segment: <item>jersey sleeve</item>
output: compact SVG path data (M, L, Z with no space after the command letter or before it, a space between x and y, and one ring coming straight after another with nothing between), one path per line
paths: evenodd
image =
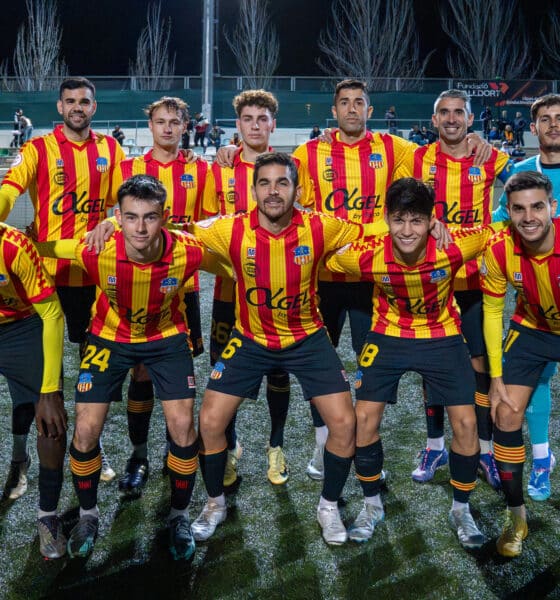
M64 240L59 240L48 242L35 242L35 245L40 256L54 258L73 259L77 258L76 253L79 242L79 240L73 239L66 239Z
M28 142L21 148L19 153L17 154L3 180L0 192L0 221L4 221L13 207L14 203L18 196L28 189L32 181L36 178L38 161L38 154L34 145Z
M312 179L309 172L307 150L306 144L303 144L296 148L292 155L297 165L298 171L298 181L301 188L301 196L298 202L303 208L311 209L315 209L314 192L314 187Z
M209 168L206 175L202 203L202 212L204 216L208 217L216 215L219 213L219 201L217 195L215 177L212 169Z
M231 262L229 251L229 247L231 238L231 228L232 218L227 216L194 223L188 224L187 230L195 236L195 238L201 242L211 254L215 255L218 259L228 264Z
M492 377L500 377L502 374L502 344L503 322L503 313L505 305L505 297L497 297L485 294L483 296L483 332L488 356L490 375Z
M373 281L373 275L371 269L367 270L363 266L372 264L372 258L376 244L370 240L366 241L361 240L352 242L339 249L332 253L326 258L325 265L327 269L335 273L340 273L352 275L358 277L363 280L369 281Z
M49 298L33 304L34 309L42 320L43 326L42 338L43 362L43 376L41 386L41 393L49 393L59 391L63 348L64 321L61 306L57 295L53 294Z
M0 221L4 222L7 218L13 208L16 200L20 193L17 188L7 184L0 186Z

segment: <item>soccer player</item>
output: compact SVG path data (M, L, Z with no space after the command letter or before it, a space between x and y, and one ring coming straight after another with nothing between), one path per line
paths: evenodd
M347 532L341 520L337 503L348 474L354 452L355 418L346 374L325 330L317 307L316 284L319 266L326 253L361 235L363 226L319 214L301 211L293 206L301 194L296 167L289 155L281 153L265 153L256 158L253 175L253 195L257 206L252 210L194 227L193 232L220 260L231 264L236 278L235 325L229 341L211 373L199 415L199 426L202 446L200 460L209 500L191 527L196 540L207 540L226 517L223 478L227 456L226 427L245 397L255 398L263 375L278 370L293 373L301 383L305 397L313 398L321 415L330 429L325 448L325 477L317 515L325 541L330 544L343 544L347 538Z
M528 484L528 494L533 500L543 501L549 498L551 493L550 474L555 465L555 458L549 447L549 425L551 406L550 380L556 370L556 363L552 363L544 369L525 412L532 449L533 462ZM551 181L553 188L553 197L558 198L560 194L560 95L548 94L537 99L531 107L531 122L530 127L532 134L537 136L539 144L539 153L514 165L510 174L526 171L535 171L545 174ZM507 197L504 192L500 198L500 203L493 215L494 220L504 220L509 218L507 210Z
M431 187L414 178L404 178L394 182L388 189L385 203L389 234L373 241L352 243L327 258L326 266L335 273L346 273L374 282L373 319L358 361L359 367L355 384L357 421L355 467L365 498L363 508L348 531L349 539L363 543L371 537L377 524L385 517L380 494L380 480L383 464L383 451L379 428L386 403L395 403L399 380L406 371L416 371L423 377L433 403L446 407L453 432L450 454L450 465L453 502L448 518L465 548L479 548L486 540L475 524L468 504L470 493L475 487L479 453L474 405L475 374L469 367L468 350L460 329L460 316L453 298L454 277L461 266L481 252L493 230L489 226L455 234L454 241L447 249L438 250L429 233L433 225L434 193Z
M512 222L504 231L496 234L488 244L481 270L481 283L484 294L484 332L490 364L491 384L489 395L495 420L494 441L495 455L507 504L506 520L501 535L497 541L497 550L502 556L512 557L521 554L523 541L528 533L522 483L525 449L521 430L524 413L532 392L548 363L560 361L560 296L558 284L560 277L560 222L554 218L557 202L553 198L551 181L544 175L533 170L514 174L506 183L507 209ZM503 315L507 283L512 285L517 293L515 309L502 352Z
M129 369L139 364L144 365L153 381L158 397L162 400L163 410L171 439L167 461L171 490L171 510L169 516L169 547L174 559L188 559L195 550L188 517L188 506L192 492L197 466L198 444L193 422L193 407L195 392L192 356L189 350L181 289L199 267L204 266L205 254L202 245L184 234L161 229L168 214L165 209L166 191L162 184L151 175L135 175L123 183L118 191L118 206L114 213L122 230L116 232L100 254L88 250L88 245L75 240L59 242L53 247L56 256L73 257L97 287L88 337L76 386L76 425L70 451L70 463L75 489L80 505L80 519L68 538L68 552L71 557L85 557L91 552L98 532L99 512L97 505L97 490L101 468L99 441L113 390L121 386ZM40 245L43 252L54 251Z
M28 189L34 209L33 230L38 242L74 238L78 239L104 219L111 204L110 186L113 169L125 156L115 138L91 131L90 124L97 108L94 85L87 79L79 77L64 79L60 86L57 109L63 120L50 134L34 138L23 146L6 175L0 188L0 222L5 220L19 195ZM54 280L66 320L69 341L84 345L95 289L89 278L71 261L45 258L44 266ZM10 497L17 497L25 491L27 462L26 440L33 415L33 410L18 409L14 416L14 460L5 492ZM104 471L109 479L116 475L106 462Z
M434 103L433 126L439 133L439 141L416 149L396 170L395 179L411 176L429 183L435 189L435 216L450 226L470 228L491 222L493 188L496 178L506 182L513 164L507 155L492 148L490 158L483 164L476 167L467 139L467 133L474 120L469 97L463 90L448 90L441 93ZM484 474L488 483L496 489L501 485L492 452L492 425L488 398L489 378L482 328L482 294L480 290L478 271L480 261L475 259L469 262L459 270L454 284L455 296L461 315L461 330L467 342L476 381L475 404L478 432L481 450L479 467ZM448 455L444 445L444 406L432 406L429 396L425 395L425 410L428 433L426 448L419 453L420 460L417 467L412 473L413 481L424 482L431 480L437 468L447 463Z
M251 190L255 161L260 154L269 150L269 139L275 128L278 103L273 94L264 90L246 90L234 98L233 104L237 117L236 124L242 138L242 145L235 149L231 167L221 167L216 161L212 166L216 187L219 214L225 215L251 211L256 205ZM290 386L289 375L281 370L267 373L266 393L271 423L271 431L267 448L267 477L272 484L280 485L286 482L289 476L288 468L283 451L284 429L289 403ZM229 340L235 319L235 285L233 280L216 277L212 314L212 328L210 341L211 365L216 363ZM235 433L235 415L227 431L228 449L224 484L227 488L235 485L237 478L237 464L242 450Z
M179 147L189 121L188 106L180 98L164 97L149 105L145 111L153 138L153 149L144 155L122 161L115 170L112 186L116 191L124 180L138 174L150 174L162 182L167 192L166 209L171 223L183 224L210 216L216 213L215 188L208 164L204 161L189 162ZM149 475L148 451L147 444L150 420L154 404L153 387L146 369L139 366L134 369L128 392L127 414L130 440L133 445L133 451L124 473L119 480L119 489L129 495L140 495ZM201 327L198 272L186 285L184 299L193 357L204 352Z
M19 231L5 224L0 224L0 373L6 376L15 414L19 406L28 404L33 407L38 431L37 446L39 458L39 498L38 525L40 553L47 558L59 558L65 553L66 540L63 534L61 522L56 513L63 480L63 465L66 446L66 413L59 389L64 325L62 312L52 279L46 274L32 242Z

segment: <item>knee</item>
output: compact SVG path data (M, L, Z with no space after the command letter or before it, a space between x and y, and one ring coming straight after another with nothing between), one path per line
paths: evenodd
M77 420L76 422L73 440L74 447L81 452L88 452L94 449L99 442L100 434L100 429L93 422L85 420Z
M167 426L172 439L178 446L186 446L193 437L194 431L192 415L175 415L167 420Z
M514 413L512 409L508 405L502 402L498 406L496 413L495 424L501 431L515 431L520 428L522 424L523 414Z
M348 410L346 411L341 411L330 420L329 427L329 431L333 436L347 438L354 438L356 426L356 413L352 410Z
M227 425L227 423L222 423L219 412L213 408L209 407L205 407L203 402L199 415L199 429L201 436L209 436L216 435L220 433L224 433Z

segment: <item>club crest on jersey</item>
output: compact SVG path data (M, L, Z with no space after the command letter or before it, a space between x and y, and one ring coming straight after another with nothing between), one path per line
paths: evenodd
M117 283L117 279L116 275L108 275L107 278L107 284L110 285L116 285Z
M96 160L96 169L97 171L102 173L107 172L109 168L109 164L107 158L103 157L98 157Z
M373 153L369 155L369 166L375 169L377 169L383 167L383 158L381 154L375 153Z
M5 274L0 274L0 288L9 284L9 279L7 275Z
M435 283L444 279L447 277L447 271L444 269L438 269L433 271L432 271L430 275L430 283Z
M522 273L520 272L515 272L514 271L513 276L514 281L518 282L522 282L523 280Z
M166 294L170 293L174 291L178 288L178 279L173 277L169 277L161 281L160 287L160 292Z
M77 391L84 393L92 389L93 385L93 377L91 373L81 373L77 382L76 387Z
M294 260L295 264L299 265L303 265L308 264L311 260L311 251L309 246L299 246L294 249Z
M191 189L195 187L195 183L194 178L192 175L188 174L182 174L180 180L181 186L188 189Z
M216 380L220 379L225 368L225 365L221 362L217 362L214 366L213 370L211 371L210 378Z
M474 167L474 166L469 168L467 177L470 182L475 183L482 181L482 175L481 171L479 167Z

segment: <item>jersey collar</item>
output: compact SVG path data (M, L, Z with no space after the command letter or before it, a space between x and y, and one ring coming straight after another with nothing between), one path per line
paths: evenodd
M164 251L162 257L158 260L151 263L142 264L141 266L148 266L157 262L161 262L170 264L172 261L173 239L169 231L164 227L162 230L164 241ZM131 262L126 254L124 237L121 230L115 232L116 256L117 261L122 262ZM133 263L137 265L141 263Z
M54 130L54 135L58 142L63 143L68 143L77 144L68 138L64 134L63 129L63 125L57 125ZM83 141L87 142L90 141L97 142L99 138L97 134L90 128L88 138Z
M430 263L435 263L437 258L436 253L436 241L430 234L428 237L426 247L426 252L423 262L411 266L405 265L396 259L393 248L393 241L390 234L386 234L384 248L384 259L386 264L392 263L394 264L398 264L407 268L416 268L419 264Z
M305 226L303 219L302 212L298 209L294 207L292 217L292 221L289 227L284 230L285 232L289 229L291 225L300 226ZM249 214L249 222L251 229L255 230L260 227L258 219L258 209L256 206Z

